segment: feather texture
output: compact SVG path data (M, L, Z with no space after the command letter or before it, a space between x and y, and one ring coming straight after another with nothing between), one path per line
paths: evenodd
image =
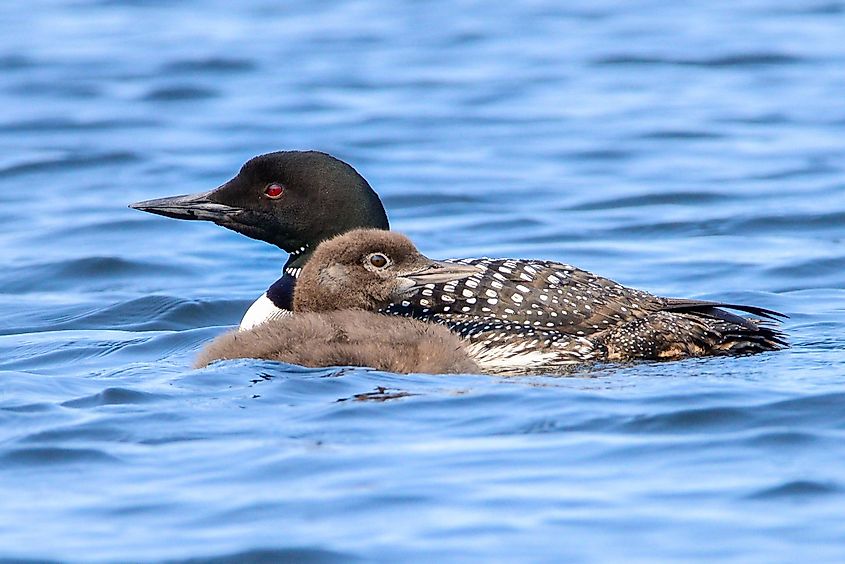
M765 321L784 317L777 312L752 306L658 297L643 291L630 288L567 264L539 260L485 259L456 260L483 268L478 274L456 282L429 285L416 295L384 309L385 313L414 317L443 324L470 341L475 360L484 368L511 370L540 364L550 366L593 360L665 359L707 355L752 353L782 348L787 345L782 333ZM744 318L721 308L730 308L760 316L764 320Z

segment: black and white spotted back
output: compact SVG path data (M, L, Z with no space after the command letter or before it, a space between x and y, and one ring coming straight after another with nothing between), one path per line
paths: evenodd
M657 297L646 292L625 287L613 281L569 265L550 261L480 258L449 261L483 267L479 273L463 280L442 284L429 284L408 300L388 306L383 313L410 316L446 325L469 341L468 347L481 367L494 371L503 371L556 366L588 360L615 360L668 357L674 345L672 332L678 330L677 340L690 333L698 341L680 344L691 354L719 343L720 332L700 329L702 315L662 311L668 307L679 307L686 302ZM710 324L723 326L721 332L736 326L722 321ZM652 317L657 312L662 312L661 317Z

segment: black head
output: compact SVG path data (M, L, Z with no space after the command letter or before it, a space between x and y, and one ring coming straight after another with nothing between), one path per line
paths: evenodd
M236 176L216 189L202 193L164 198L134 203L129 207L173 218L210 221L243 234L275 245L292 254L289 265L300 266L319 242L356 228L388 229L388 221L380 200L364 178L351 166L327 154L314 151L280 151L257 156L245 163Z
M422 255L408 238L401 233L360 228L321 243L303 269L294 291L294 311L326 311L344 309L361 309L374 311L415 294L425 285L459 280L480 272L478 267L463 264L435 261Z

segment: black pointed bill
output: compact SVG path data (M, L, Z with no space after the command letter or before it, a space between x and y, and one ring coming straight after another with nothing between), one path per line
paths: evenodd
M193 194L168 197L137 202L129 205L132 208L167 217L179 219L211 221L217 223L223 222L244 211L239 208L211 201L210 196L215 190Z

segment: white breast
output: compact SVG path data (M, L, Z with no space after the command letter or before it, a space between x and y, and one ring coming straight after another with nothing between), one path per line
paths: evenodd
M494 373L522 372L533 369L550 368L580 363L595 358L595 344L581 337L573 341L559 341L547 347L541 348L534 348L524 341L505 343L497 345L483 340L470 343L466 345L467 352L483 371Z
M545 365L557 360L558 354L551 351L542 351L526 349L522 343L511 343L492 347L483 342L476 342L467 345L466 349L470 356L482 370L494 373L511 371L528 370Z
M292 314L290 311L279 308L268 298L265 292L249 308L244 315L239 327L239 331L246 331L270 320L285 317Z

